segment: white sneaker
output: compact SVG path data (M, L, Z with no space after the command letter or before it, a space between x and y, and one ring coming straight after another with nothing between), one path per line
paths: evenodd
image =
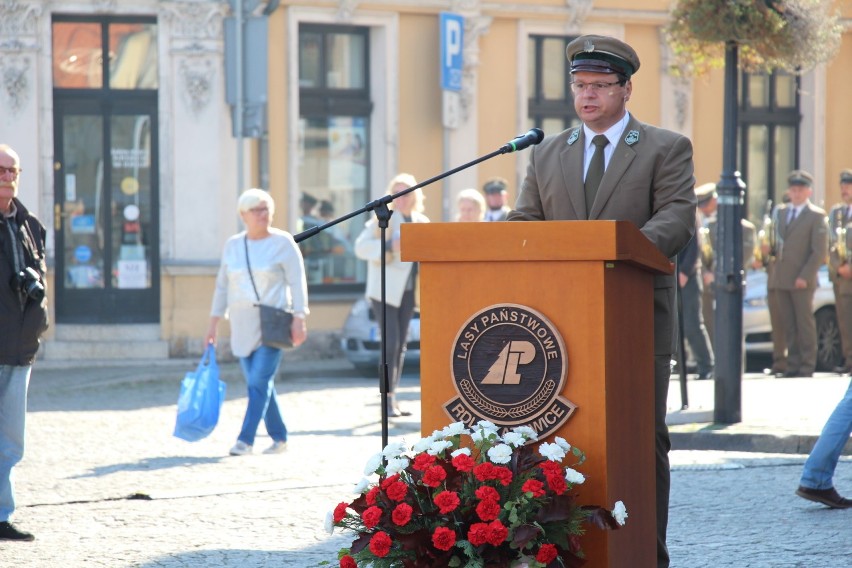
M277 454L282 453L287 450L287 441L275 441L272 445L263 451L263 454Z
M234 446L230 449L229 454L233 456L248 455L252 453L252 446L238 440Z

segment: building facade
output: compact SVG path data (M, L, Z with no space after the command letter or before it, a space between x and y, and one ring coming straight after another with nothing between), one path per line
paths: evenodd
M661 31L668 20L669 1L481 0L282 0L278 2L116 0L59 3L36 0L0 1L0 140L17 148L22 160L21 197L48 225L53 325L45 346L44 357L160 357L200 353L221 246L239 228L235 205L239 190L253 186L268 188L277 203L275 225L295 233L361 209L384 192L388 180L401 171L424 181L484 156L534 126L551 135L575 124L564 46L580 33L615 35L634 45L642 61L628 109L641 120L683 132L694 141L697 183L718 180L722 168L723 71L687 80L669 75L670 55ZM818 181L814 201L827 207L839 200L838 172L852 163L845 146L845 125L852 123L852 111L846 101L852 82L846 70L852 66L852 5L839 1L844 31L841 50L832 62L801 75L741 75L739 165L747 186L747 213L759 225L767 199L779 200L788 171L798 166L813 172ZM330 348L352 302L363 293L366 268L353 255L352 244L368 215L363 212L301 243L309 276L312 342L321 349ZM510 205L524 176L527 152L497 156L425 187L426 213L434 222L454 219L456 193L498 175L509 180ZM225 41L225 28L241 4L246 22L241 65L266 64L265 91L254 81L242 85L242 100L251 103L241 117L249 137L238 140L233 135L234 76L225 66L236 44ZM442 34L442 11L460 16L462 35ZM453 73L453 90L448 90L442 67Z

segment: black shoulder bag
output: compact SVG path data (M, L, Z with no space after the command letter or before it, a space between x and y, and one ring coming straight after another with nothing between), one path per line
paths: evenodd
M293 347L291 332L291 327L293 319L293 313L282 309L260 303L260 298L256 288L251 269L247 241L247 236L244 240L247 268L258 303L256 305L260 311L261 335L261 341L263 345L280 349Z

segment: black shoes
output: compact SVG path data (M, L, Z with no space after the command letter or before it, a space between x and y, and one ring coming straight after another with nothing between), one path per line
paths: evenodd
M852 373L852 366L838 366L832 371L835 373L842 375L847 375L851 373Z
M35 537L31 534L20 530L10 523L6 521L0 522L0 540L15 541L33 541Z
M844 498L838 494L835 488L821 490L808 488L800 485L794 494L805 499L825 505L831 508L842 509L852 508L852 500Z
M702 373L698 373L696 380L710 380L714 379L714 375L713 371L708 371L710 372Z

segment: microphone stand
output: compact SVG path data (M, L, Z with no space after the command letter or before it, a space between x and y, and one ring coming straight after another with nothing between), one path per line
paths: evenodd
M380 284L381 324L381 356L380 369L381 421L382 451L388 445L388 411L387 407L389 384L386 337L387 321L386 304L386 231L393 211L387 207L395 199L499 155L522 150L531 145L538 144L543 139L544 133L536 128L529 131L526 135L520 136L505 144L497 150L426 180L411 187L393 194L387 194L369 203L358 209L320 225L308 229L294 236L294 240L299 243L339 223L370 211L375 213L380 230L381 248L381 280ZM403 331L407 335L407 329Z

